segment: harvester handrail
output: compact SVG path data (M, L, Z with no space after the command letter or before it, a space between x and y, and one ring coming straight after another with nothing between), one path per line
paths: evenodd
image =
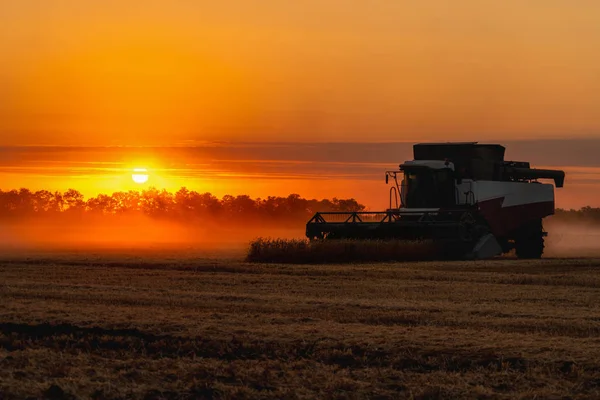
M449 214L455 212L464 212L464 209L446 209L442 210L436 209L390 209L383 211L340 211L318 212L309 220L307 224L354 224L359 223L363 224L382 223L394 222L399 220L403 216L421 216L420 221L425 222L435 222L433 215ZM343 217L333 221L327 220L327 216L334 216Z
M464 211L464 208L459 208L453 209L447 208L443 209L435 208L431 208L423 209L419 208L411 209L408 208L404 209L393 209L381 211L338 211L316 212L314 216L321 215L346 215L353 214L357 215L380 214L411 214L432 213L436 213L458 211Z
M398 199L399 195L398 196L398 191L397 187L393 186L391 188L390 186L390 191L389 208L392 209L392 199L396 200L395 201L395 208L399 208L400 207L400 203Z

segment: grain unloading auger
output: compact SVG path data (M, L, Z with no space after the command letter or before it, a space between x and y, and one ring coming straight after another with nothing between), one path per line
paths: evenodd
M306 236L310 239L370 239L389 240L393 239L431 241L440 249L444 258L462 258L479 259L490 258L515 249L518 258L540 258L544 250L544 238L547 234L542 227L542 219L553 214L555 208L554 185L558 188L563 187L565 176L563 171L530 168L529 162L504 161L505 149L502 145L469 143L423 143L413 145L414 160L405 162L395 171L386 171L386 183L391 181L389 209L379 212L317 212L306 225ZM538 179L551 179L555 183L539 183Z

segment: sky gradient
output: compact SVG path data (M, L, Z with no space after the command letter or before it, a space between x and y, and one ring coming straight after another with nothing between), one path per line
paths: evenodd
M600 133L600 23L600 3L592 0L501 1L461 0L400 1L310 0L299 2L233 0L229 2L134 0L125 2L113 0L21 0L0 3L0 50L4 60L0 65L2 144L169 144L189 141L254 139L284 141L379 141L461 139L476 134L484 140L491 138L591 137Z
M512 143L523 143L519 157L542 166L559 166L568 170L567 183L559 198L561 206L596 204L600 193L596 158L600 135L600 2L593 0L496 1L466 0L395 1L321 0L286 2L271 0L215 2L203 1L23 0L0 2L0 147L0 190L23 186L57 188L74 187L88 193L128 189L131 182L113 180L115 174L137 166L167 171L154 175L153 183L171 188L186 183L221 194L244 191L257 196L295 192L308 196L365 197L367 204L380 205L374 194L388 190L374 178L410 156L406 150L391 155L387 143L402 142L472 140L505 144L510 155ZM160 150L106 150L106 146L157 146ZM168 150L173 146L190 148L185 155ZM366 159L365 148L347 143L372 143ZM59 146L40 154L39 148L18 146Z

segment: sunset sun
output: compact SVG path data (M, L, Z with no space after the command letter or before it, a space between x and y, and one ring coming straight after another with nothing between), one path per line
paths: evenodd
M147 182L149 178L149 176L146 169L144 168L135 168L133 173L132 176L132 180L136 183L138 184L142 184Z

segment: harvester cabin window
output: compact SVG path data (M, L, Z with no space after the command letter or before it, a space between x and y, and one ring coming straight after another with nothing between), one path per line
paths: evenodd
M406 198L406 203L404 206L410 208L435 208L450 207L455 205L455 185L453 173L450 169L435 170L427 168L413 171L406 171L404 179Z

